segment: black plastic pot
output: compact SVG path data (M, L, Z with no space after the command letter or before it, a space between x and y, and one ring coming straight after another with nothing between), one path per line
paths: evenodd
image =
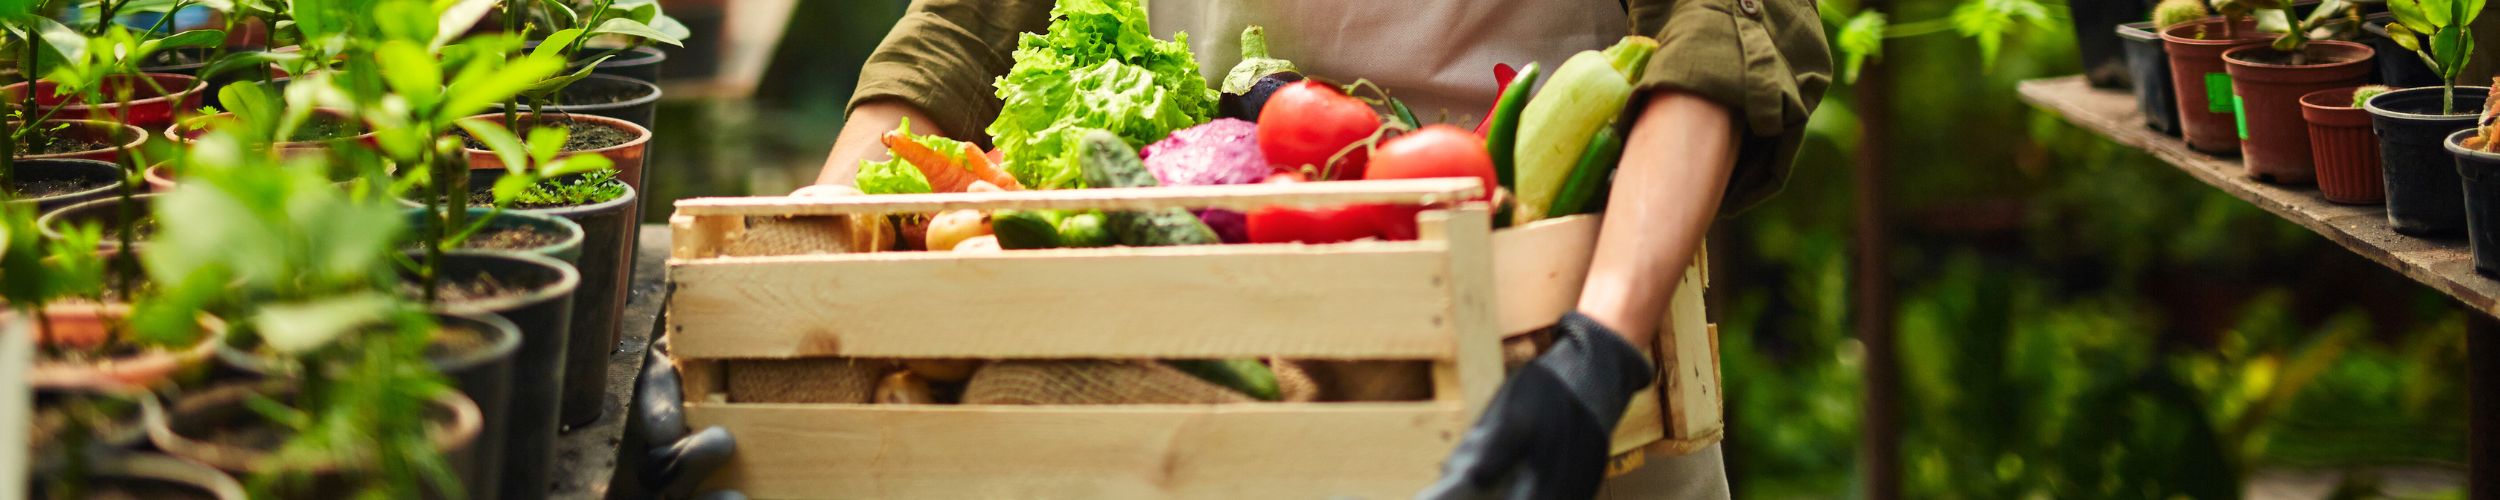
M2454 165L2463 181L2468 240L2476 272L2485 276L2500 277L2500 169L2500 154L2471 150L2462 145L2463 140L2474 135L2476 130L2459 130L2444 140L2443 145L2455 158Z
M2464 197L2454 161L2442 143L2450 133L2472 127L2490 89L2486 87L2457 87L2452 114L2440 114L2443 88L2435 87L2401 90L2382 94L2367 101L2364 106L2373 116L2373 127L2378 137L2385 179L2388 212L2392 228L2399 233L2423 237L2452 236L2465 229Z
M2114 30L2122 45L2126 66L2133 82L2140 82L2132 86L2147 128L2174 136L2178 134L2176 104L2164 42L2148 21L2118 25Z
M116 456L92 465L85 497L90 498L199 498L221 500L246 500L249 496L242 483L224 472L208 466L165 455L147 453ZM49 479L62 471L45 469L34 471L27 485L32 491L30 498L53 498L65 492L48 491L54 486Z
M38 229L47 239L60 239L64 229L73 225L92 224L101 228L103 237L97 246L101 249L117 249L121 247L117 232L121 219L122 197L109 194L47 212L38 219ZM160 194L147 193L131 196L131 201L136 205L132 220L144 220L152 217L152 203ZM133 247L145 248L149 236L133 234Z
M614 181L624 188L625 194L614 199L587 206L539 209L517 209L511 211L563 218L579 225L584 235L577 267L580 271L581 283L573 310L567 360L589 360L589 362L568 364L563 378L562 423L570 427L596 421L604 411L608 358L617 342L623 312L630 287L632 255L636 241L638 193L620 181ZM475 182L491 183L502 174L497 171L483 171Z
M548 106L545 112L584 114L610 117L634 123L648 129L652 128L657 103L663 94L659 86L646 81L620 76L595 73L572 84L560 93L555 105ZM634 97L614 102L594 104L564 104L582 101L581 96L630 95ZM524 104L519 108L525 112L533 110L533 106ZM498 103L492 109L498 113L505 107Z
M2133 79L2118 36L2114 30L2118 25L2146 20L2152 4L2142 0L2093 0L2069 3L2084 74L2094 88L2126 88L2136 81L2165 82L2169 80L2149 80ZM2153 41L2159 43L2157 35Z
M628 78L655 84L659 80L661 64L667 60L667 54L661 50L653 47L643 46L622 50L612 47L594 46L581 47L573 56L567 70L577 70L583 65L603 55L613 55L593 69L594 74L610 75ZM538 40L525 43L526 48L533 49L538 45Z
M558 239L556 243L522 251L554 258L569 264L577 263L585 235L581 226L571 220L544 214L516 211L497 212L489 208L473 207L468 209L467 217L471 223L481 217L494 217L480 233L497 228L526 227L540 233L556 235ZM411 234L424 234L426 226L432 219L425 216L426 212L422 207L409 209L407 213L411 221ZM403 203L414 204L403 199Z
M2363 24L2365 33L2362 40L2380 54L2376 62L2376 82L2399 88L2409 88L2441 85L2443 81L2417 54L2404 48L2387 36L2386 26L2394 20L2392 14L2371 15Z
M580 283L580 274L571 266L546 256L505 252L454 251L444 253L440 271L445 283L490 276L502 283L527 290L519 295L444 304L437 309L450 314L489 312L510 321L521 334L518 353L511 358L510 393L506 395L504 448L501 460L500 496L504 498L537 498L545 496L559 425L559 406L573 300ZM409 257L423 263L423 254L414 254ZM589 361L605 365L605 358Z
M76 159L21 159L15 160L12 182L29 181L79 181L104 183L99 187L37 198L11 199L7 203L14 206L32 205L39 213L50 212L71 205L113 195L125 180L125 175L119 166L103 161Z

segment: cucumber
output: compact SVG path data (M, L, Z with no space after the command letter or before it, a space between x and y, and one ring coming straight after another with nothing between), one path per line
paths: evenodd
M1221 240L1211 228L1186 209L1168 209L1137 211L1106 211L1104 215L1110 232L1120 243L1131 246L1160 246L1220 244ZM1115 134L1100 130L1088 130L1081 135L1080 168L1088 186L1106 188L1129 187L1152 187L1160 184L1144 166L1136 151Z
M1202 380L1239 391L1254 398L1266 401L1274 401L1280 399L1280 389L1273 371L1267 366L1254 359L1226 359L1222 360L1171 360L1168 364Z
M998 210L991 215L992 229L1002 248L1010 250L1058 248L1062 246L1060 235L1050 211Z
M1112 246L1117 243L1105 228L1106 221L1103 214L1096 212L1088 212L1066 216L1057 225L1058 239L1062 246L1070 248L1087 248Z
M1620 130L1615 121L1609 121L1592 136L1581 157L1561 187L1551 205L1545 213L1550 217L1556 217L1584 212L1603 184L1607 176L1618 163L1625 144Z
M1541 75L1539 65L1532 62L1519 70L1510 84L1498 99L1486 136L1486 145L1495 166L1497 180L1503 188L1516 189L1514 177L1515 163L1514 154L1521 113L1525 108Z

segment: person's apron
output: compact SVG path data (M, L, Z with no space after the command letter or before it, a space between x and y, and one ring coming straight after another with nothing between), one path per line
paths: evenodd
M1620 0L1147 0L1153 33L1165 39L1184 31L1210 86L1217 86L1240 59L1240 32L1253 23L1265 28L1271 56L1292 61L1302 73L1343 85L1365 78L1386 88L1425 122L1461 123L1470 129L1497 98L1493 68L1498 62L1521 66L1533 61L1549 72L1577 51L1606 48L1632 32Z

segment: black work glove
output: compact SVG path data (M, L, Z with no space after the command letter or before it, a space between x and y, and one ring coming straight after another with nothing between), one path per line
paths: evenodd
M648 448L627 450L623 453L640 453L635 471L645 495L655 494L663 498L689 498L705 479L724 465L735 451L735 440L724 427L712 426L690 435L683 414L683 388L675 366L667 354L669 341L663 336L652 340L635 393L630 426L634 432L629 440ZM722 500L745 499L744 495L734 491L705 492L700 498Z
M1592 319L1576 312L1565 315L1555 329L1553 348L1522 367L1506 381L1478 421L1444 464L1442 478L1417 496L1424 499L1574 499L1594 497L1608 463L1612 433L1632 395L1652 382L1655 371L1640 349Z

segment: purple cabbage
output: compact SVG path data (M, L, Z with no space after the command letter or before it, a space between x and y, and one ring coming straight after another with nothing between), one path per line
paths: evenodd
M1169 137L1140 150L1146 168L1165 186L1186 186L1252 184L1264 181L1273 171L1256 143L1256 125L1252 122L1230 118L1220 118L1208 123L1173 132ZM1247 242L1245 215L1235 211L1211 209L1198 211L1198 215L1227 243Z

